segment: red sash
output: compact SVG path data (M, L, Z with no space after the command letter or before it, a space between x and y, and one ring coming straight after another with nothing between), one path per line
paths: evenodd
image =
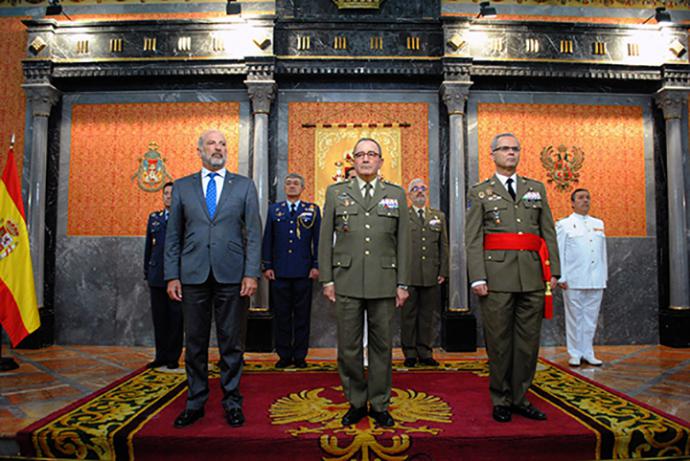
M528 233L524 234L510 233L493 233L484 235L484 250L522 250L538 252L541 261L543 278L546 286L544 314L544 318L549 319L553 318L553 300L550 287L551 273L548 248L544 239L537 235Z

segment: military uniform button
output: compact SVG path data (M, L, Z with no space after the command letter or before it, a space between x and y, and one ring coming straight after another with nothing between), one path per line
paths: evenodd
M365 212L365 216L370 216L370 213L369 212Z
M426 228L424 227L423 226L422 231L426 231Z
M342 263L338 261L336 264L338 266L342 265L340 264Z
M426 247L424 246L422 246L422 250L425 251L426 249Z
M394 262L391 267L395 268L396 266L396 265Z
M426 256L422 256L421 259L424 260L426 259Z
M292 228L290 231L289 229L289 233L293 233L293 232Z
M518 207L517 203L516 205L515 203L514 208L517 209Z
M519 223L521 223L521 219L519 218L518 218L515 220Z
M370 229L371 228L370 224L365 224L365 228L368 229Z
M523 233L524 232L520 231L519 230L518 235L522 235Z
M491 260L492 258L492 256L488 256L487 259Z
M498 207L496 206L495 205L494 210L498 210Z
M290 224L294 224L294 221L292 220L291 219Z
M389 216L392 214L389 212L386 214Z
M288 249L288 253L291 254L293 252L292 249Z
M369 237L365 237L365 241L368 242L372 241L371 240L371 238Z
M421 239L422 241L426 241L426 237L422 237Z
M370 251L369 250L365 250L364 253L366 255L370 255Z

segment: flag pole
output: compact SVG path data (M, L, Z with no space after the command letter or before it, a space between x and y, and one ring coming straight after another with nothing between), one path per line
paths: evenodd
M4 329L0 329L0 372L6 371L10 371L18 368L19 366L13 358L9 357L2 357L2 341ZM15 133L13 133L11 139L10 145L10 149L13 149L15 142Z

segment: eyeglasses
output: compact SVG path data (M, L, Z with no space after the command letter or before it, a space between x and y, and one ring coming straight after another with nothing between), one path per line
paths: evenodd
M516 146L502 146L495 149L494 148L494 152L501 151L499 152L506 153L512 151L518 153L521 151L520 147Z
M415 186L411 188L411 191L414 192L423 192L427 190L427 187L422 185L420 186Z
M368 151L370 152L357 152L352 155L357 159L363 158L365 156L372 158L380 157L379 153L372 151Z

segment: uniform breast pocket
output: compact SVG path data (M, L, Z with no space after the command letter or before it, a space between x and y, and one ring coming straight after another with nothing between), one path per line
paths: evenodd
M523 206L527 209L526 214L531 224L538 224L542 209L542 203L541 199L536 201L523 201Z
M335 210L335 227L336 231L344 232L348 232L353 225L354 225L357 218L358 212L356 205L352 205L348 206L337 206Z
M397 227L399 215L399 208L389 208L381 206L377 206L377 216L381 218L382 226L383 231L393 233L397 231Z
M485 205L484 210L484 221L488 223L489 222L493 222L500 223L501 219L505 219L505 213L508 208L508 204L504 201L499 201L492 204L490 203Z

